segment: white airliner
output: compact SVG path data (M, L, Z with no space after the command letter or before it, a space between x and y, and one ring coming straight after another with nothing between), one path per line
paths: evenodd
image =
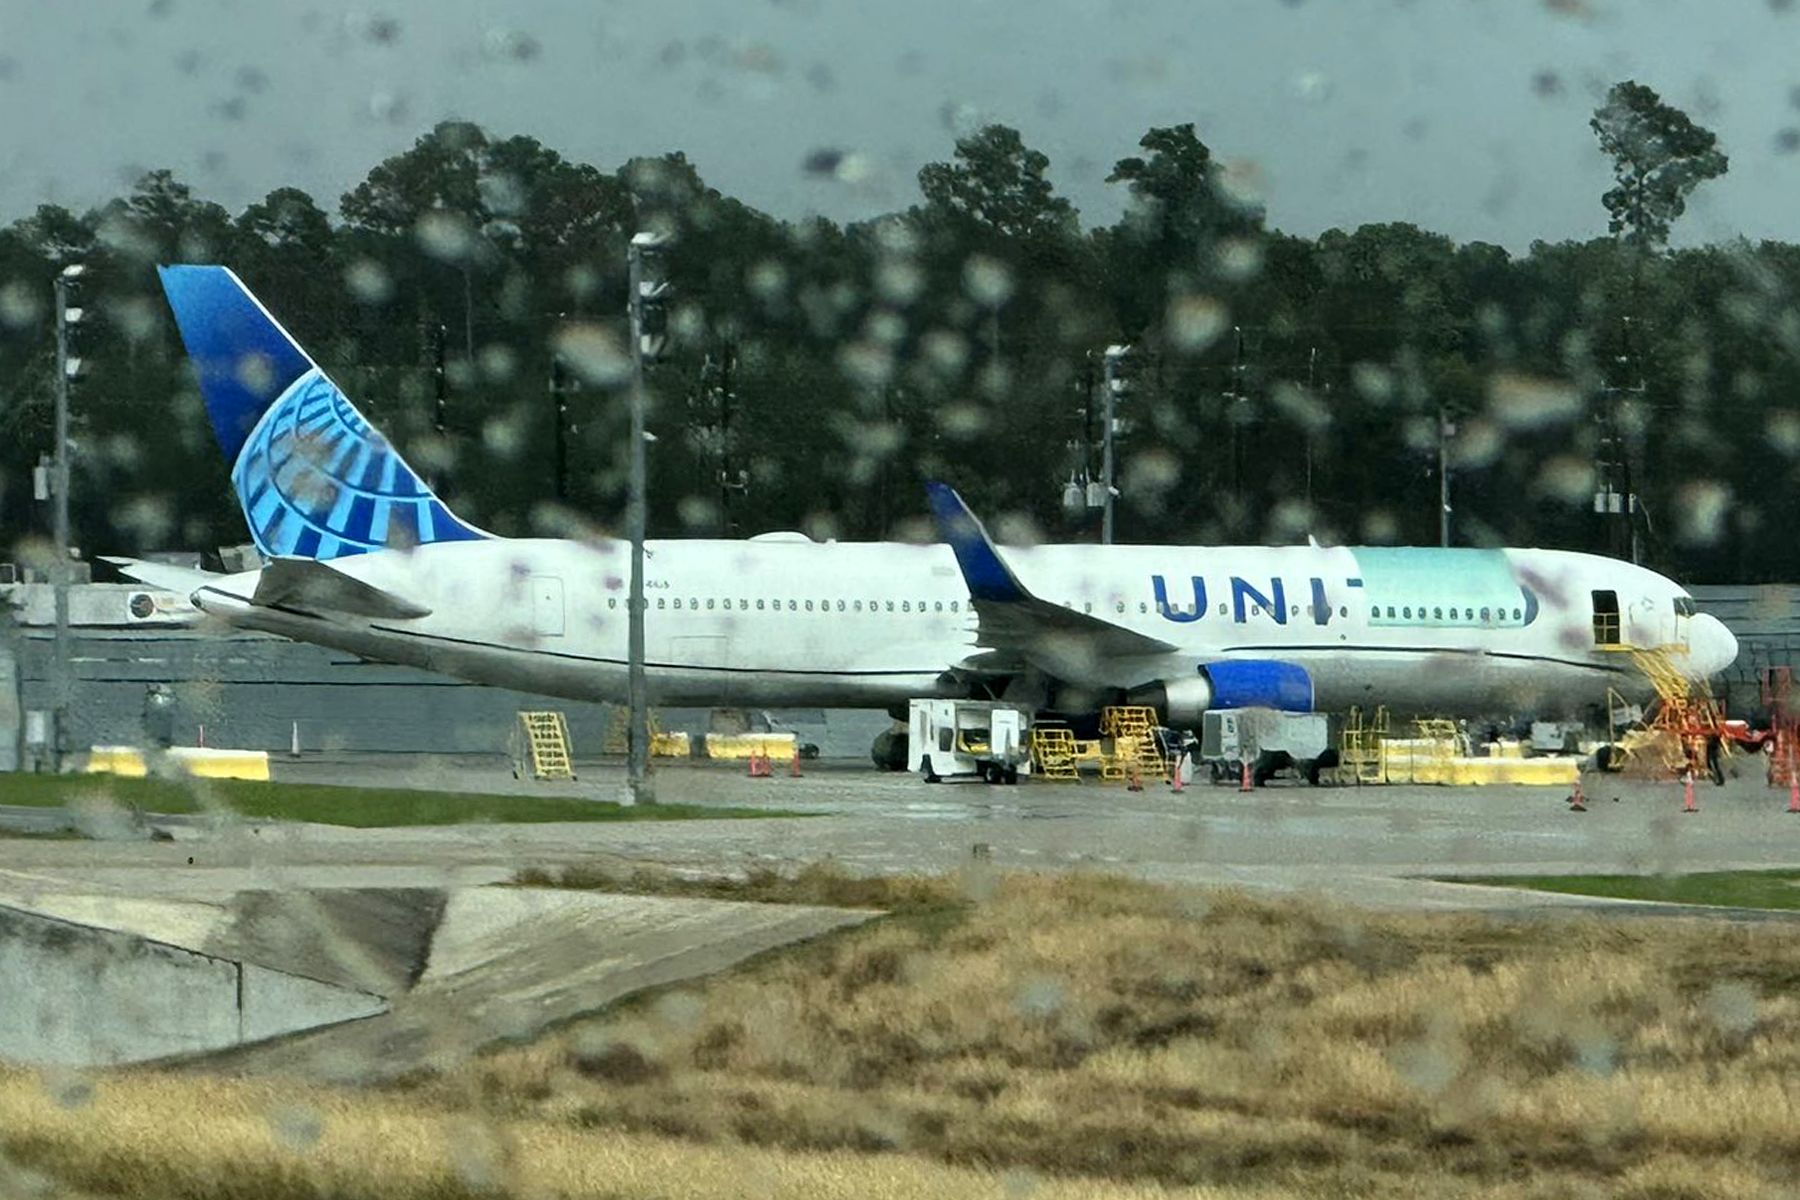
M1623 647L1672 646L1687 674L1701 679L1731 664L1736 639L1675 583L1648 570L1600 557L1551 550L1050 545L999 551L951 488L932 484L929 494L944 544L816 543L794 533L740 540L657 540L646 544L646 664L651 700L662 705L871 707L902 711L913 696L1002 696L1075 713L1123 698L1157 705L1170 725L1194 727L1205 709L1261 705L1322 712L1383 703L1401 711L1472 715L1549 715L1597 707L1608 689L1648 694ZM129 576L190 595L195 606L232 624L489 684L580 700L621 700L625 694L629 554L626 542L496 538L454 516L227 268L177 265L160 272L255 542L269 562L259 570L217 576L133 560L116 560Z

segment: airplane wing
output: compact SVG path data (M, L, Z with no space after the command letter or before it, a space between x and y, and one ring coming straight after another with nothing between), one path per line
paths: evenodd
M1097 617L1069 609L1031 594L1007 566L981 523L951 486L934 482L927 485L940 536L953 548L978 616L979 645L992 650L1016 652L1035 662L1061 670L1071 663L1094 664L1106 659L1162 655L1176 650L1175 646Z

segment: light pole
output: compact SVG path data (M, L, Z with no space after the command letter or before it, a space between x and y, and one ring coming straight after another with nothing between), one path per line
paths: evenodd
M641 231L633 236L628 248L629 304L633 370L630 401L629 491L627 509L627 531L631 546L630 594L628 604L628 699L630 711L627 787L633 803L654 803L654 793L649 774L649 732L647 682L645 672L645 590L644 575L647 471L646 452L646 362L660 356L666 344L666 315L664 306L668 283L650 277L650 266L667 242L666 235Z
M70 570L69 461L69 384L81 368L81 360L69 354L69 329L83 318L83 309L69 305L71 289L87 269L81 264L64 266L54 281L56 332L56 383L54 413L53 500L53 562L54 622L51 749L54 768L59 774L64 768L68 737L68 711L71 701L69 603Z

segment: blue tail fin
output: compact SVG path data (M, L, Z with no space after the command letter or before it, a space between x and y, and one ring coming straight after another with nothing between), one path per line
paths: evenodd
M168 266L158 271L189 355L195 365L211 424L232 470L232 480L257 547L265 555L327 560L381 549L488 537L454 516L227 267L218 266Z

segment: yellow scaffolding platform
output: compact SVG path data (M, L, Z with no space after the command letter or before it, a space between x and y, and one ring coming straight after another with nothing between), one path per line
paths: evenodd
M1076 763L1078 746L1071 730L1065 727L1046 726L1033 726L1031 730L1031 752L1034 771L1040 778L1064 781L1079 781Z
M527 764L534 779L575 779L565 716L561 711L521 711L517 714L521 736L521 753L516 756L515 775L520 775Z
M1389 717L1386 705L1377 706L1372 720L1366 723L1360 706L1353 706L1347 715L1340 737L1340 769L1350 773L1357 783L1376 784L1384 781L1382 746L1389 732Z
M1157 722L1155 709L1147 706L1110 706L1101 709L1101 733L1112 736L1114 743L1113 757L1119 763L1117 775L1107 775L1103 766L1103 778L1124 779L1128 777L1130 764L1135 761L1142 779L1158 779L1167 777L1168 769L1160 741L1156 734Z

